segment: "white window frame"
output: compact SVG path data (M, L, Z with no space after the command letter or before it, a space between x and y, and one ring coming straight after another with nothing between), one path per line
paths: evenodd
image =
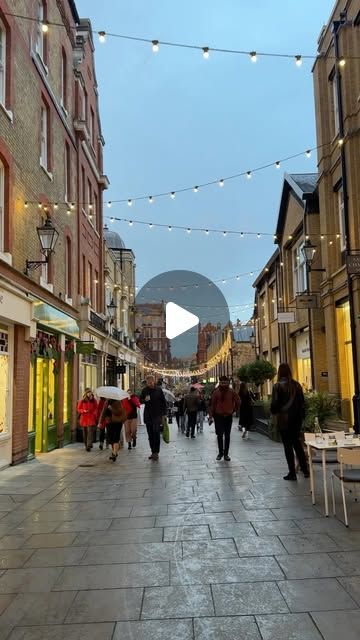
M0 102L5 108L6 98L6 72L7 56L7 52L6 48L7 46L7 42L6 31L4 23L0 20Z
M339 220L340 244L341 252L345 251L346 247L345 227L344 206L344 199L343 188L341 185L337 192L337 204Z
M5 167L0 159L0 252L4 252L4 229L5 207Z
M305 259L303 255L302 249L304 245L304 240L300 239L293 249L292 251L293 261L293 273L294 299L298 293L300 294L306 291L306 264Z
M339 131L340 120L339 119L339 112L337 94L337 80L335 75L332 80L332 87L333 101L334 129L334 136L338 135Z
M36 47L36 52L39 56L44 64L45 66L44 52L45 54L45 34L42 29L42 24L45 18L45 8L43 0L38 0L37 13L37 20L38 20L37 24Z
M48 171L48 136L48 110L45 104L42 104L41 107L40 133L40 137L41 141L40 146L40 164Z
M67 103L67 58L66 53L62 47L61 52L61 105L64 111L66 111Z

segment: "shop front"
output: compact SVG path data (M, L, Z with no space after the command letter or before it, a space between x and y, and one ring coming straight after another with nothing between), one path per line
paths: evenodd
M76 399L75 350L75 342L79 334L78 326L75 319L59 310L39 300L33 302L34 310L34 317L37 323L36 337L31 341L28 422L28 441L29 457L33 457L37 453L49 451L70 443L72 439L71 433L74 428L74 420Z
M340 387L341 409L342 418L351 425L353 424L353 410L352 399L354 395L354 374L352 352L351 327L350 324L350 307L348 299L336 303L336 324L337 338L338 360L338 366Z
M14 451L14 436L22 427L22 422L26 423L26 414L27 406L24 408L22 392L27 381L23 368L21 358L26 358L29 340L35 333L35 325L32 321L32 305L24 293L7 283L0 281L0 468L11 464L17 456L21 457L21 451Z
M309 331L306 330L295 336L296 361L297 379L303 387L304 391L308 391L312 389L311 360L310 340Z

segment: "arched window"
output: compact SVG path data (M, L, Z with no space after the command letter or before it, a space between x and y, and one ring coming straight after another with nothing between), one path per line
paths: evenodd
M36 51L39 56L46 65L47 61L47 8L45 0L38 0L37 13L37 28Z
M6 78L7 56L7 42L5 25L3 23L0 18L0 103L5 106L6 98Z
M0 158L0 251L3 252L4 250L4 238L5 216L5 168Z

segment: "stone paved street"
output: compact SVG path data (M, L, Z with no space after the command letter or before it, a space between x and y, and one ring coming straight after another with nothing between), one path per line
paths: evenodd
M30 463L7 469L0 474L0 640L169 640L316 640L358 640L360 636L360 505L349 499L350 527L348 531L338 519L323 517L321 494L315 508L311 504L308 481L301 476L296 484L282 481L285 469L282 447L253 432L245 442L235 427L232 436L231 463L215 462L216 444L213 429L205 425L205 433L194 440L188 440L172 425L172 443L162 446L159 462L149 462L147 440L141 428L136 451L121 450L117 464L109 463L107 451L86 453L79 444L44 455ZM316 478L320 487L320 468Z

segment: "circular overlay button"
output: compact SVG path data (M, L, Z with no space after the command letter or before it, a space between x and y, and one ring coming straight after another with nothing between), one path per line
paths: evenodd
M209 362L213 362L228 338L229 340L230 316L226 299L216 284L199 273L185 270L165 271L150 280L138 291L135 299L136 313L136 328L137 344L149 366L154 365L154 368L175 369L180 373L184 370L204 369Z

